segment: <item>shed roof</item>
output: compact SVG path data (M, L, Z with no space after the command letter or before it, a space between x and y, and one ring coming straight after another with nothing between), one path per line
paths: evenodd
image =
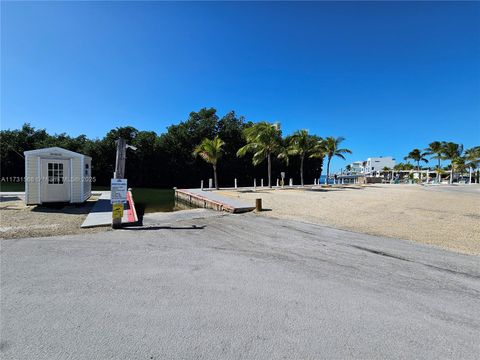
M34 150L24 151L24 155L26 156L31 155L40 155L47 154L58 153L64 156L75 157L85 157L90 158L89 156L71 151L69 150L58 147L51 147L47 148L37 149Z

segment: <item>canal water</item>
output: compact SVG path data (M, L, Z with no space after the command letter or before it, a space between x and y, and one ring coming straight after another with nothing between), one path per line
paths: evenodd
M185 203L176 201L174 190L170 189L142 188L133 188L132 191L134 201L137 212L141 213L164 212L170 212L195 208Z

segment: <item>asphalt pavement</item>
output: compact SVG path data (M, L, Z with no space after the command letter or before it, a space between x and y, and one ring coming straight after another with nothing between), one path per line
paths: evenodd
M1 242L1 329L0 358L5 359L353 359L479 359L480 350L480 258L446 251L434 247L401 240L382 238L298 222L268 218L254 214L227 215L201 209L175 214L146 215L144 228L46 238L5 240Z

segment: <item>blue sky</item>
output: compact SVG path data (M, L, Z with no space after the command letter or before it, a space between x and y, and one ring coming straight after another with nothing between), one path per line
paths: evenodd
M280 121L286 134L303 127L321 136L346 136L345 146L354 150L348 161L383 155L392 155L400 159L415 147L423 148L432 140L456 141L468 147L480 144L480 3L470 2L374 2L238 3L86 2L35 3L1 2L1 129L16 128L25 122L52 132L101 137L111 128L127 125L160 133L169 125L186 119L189 112L205 107L216 107L221 115L232 109L252 121ZM333 168L344 166L345 162L335 161Z

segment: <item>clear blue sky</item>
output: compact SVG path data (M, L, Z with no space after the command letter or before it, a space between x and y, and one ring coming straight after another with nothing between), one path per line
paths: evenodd
M255 3L209 3L113 2L43 3L1 2L1 129L18 128L24 121L54 133L66 132L75 136L83 133L91 137L102 137L109 129L129 124L141 130L164 131L167 126L186 119L189 112L204 107L216 107L221 115L232 109L252 121L280 121L286 134L303 127L322 136L345 136L345 145L354 151L348 161L383 155L392 155L400 159L414 147L424 148L431 140L459 141L468 147L480 144L480 3L417 2ZM335 161L334 168L345 166L345 162Z

